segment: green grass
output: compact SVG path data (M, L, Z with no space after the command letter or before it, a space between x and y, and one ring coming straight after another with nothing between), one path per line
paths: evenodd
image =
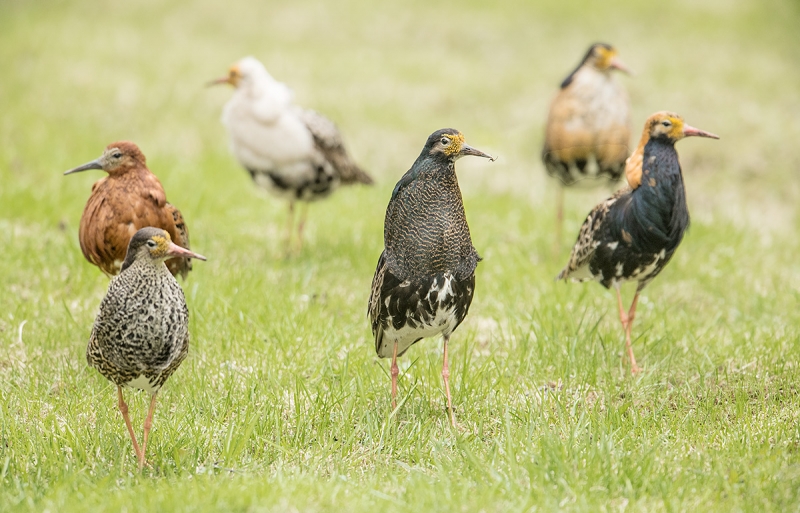
M800 509L800 367L800 281L798 221L800 141L800 11L794 2L743 0L652 2L411 2L392 6L360 1L244 2L83 2L10 0L0 4L0 426L0 511L53 511L531 511L561 509L585 511L788 511ZM538 157L546 108L557 84L593 40L612 41L637 75L628 79L637 130L653 110L674 109L690 124L722 135L721 141L691 140L679 144L694 223L672 263L644 293L634 329L636 353L646 372L632 379L621 362L623 340L612 294L596 285L566 285L552 281L568 255L551 253L554 203ZM162 390L148 453L152 467L140 474L110 384L84 363L85 344L108 280L82 258L76 237L80 214L97 172L62 178L60 172L98 156L107 143L123 138L137 141L191 228L193 248L207 257L184 284L191 315L191 355ZM365 312L371 277L382 246L382 221L391 188L412 162L430 131L455 125L475 147L501 156L497 163L464 159L457 165L475 245L482 256L471 314L452 338L452 384L459 431L448 428L440 375L441 341L421 342L401 360L401 409L390 416L388 362L376 358ZM377 187L345 189L311 209L306 247L296 259L281 259L285 206L255 189L230 155L218 117L230 91L202 87L247 53L259 57L276 77L294 87L299 102L324 112L339 124L353 153L378 179ZM606 191L569 193L566 231L571 239L587 211ZM127 392L138 433L147 407L145 393Z

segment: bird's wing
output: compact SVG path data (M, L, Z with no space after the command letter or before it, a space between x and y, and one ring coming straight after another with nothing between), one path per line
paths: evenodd
M388 316L388 311L383 302L388 293L395 288L401 282L391 272L388 268L388 264L385 251L383 251L379 259L373 279L368 309L368 314L370 318L372 331L374 336L376 352L380 354L384 330L384 325L389 321Z
M572 278L581 280L591 278L588 268L596 249L601 242L597 236L603 225L611 208L623 197L631 194L631 189L626 187L621 189L609 198L595 207L589 214L581 227L577 240L572 250L568 264L558 275L557 280Z
M173 225L172 230L167 230L175 243L180 246L186 249L191 249L189 239L188 228L179 209L167 202L165 208L168 215L171 216ZM165 261L173 276L179 274L185 280L192 269L192 263L190 258L175 258Z
M334 123L316 111L297 108L297 112L313 136L315 144L326 160L335 168L343 184L352 183L373 184L372 178L355 163L345 149L340 132Z

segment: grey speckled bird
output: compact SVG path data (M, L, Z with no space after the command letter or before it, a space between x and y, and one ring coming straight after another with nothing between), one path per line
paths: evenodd
M392 405L396 409L398 367L397 360L409 347L423 338L442 334L444 342L443 375L450 422L455 427L449 383L448 344L450 336L466 316L473 297L475 281L474 273L480 258L472 243L454 165L457 159L468 154L495 160L490 156L467 145L462 134L456 129L441 129L430 135L419 157L395 187L386 212L384 232L385 248L380 257L373 280L368 309L378 357L391 357Z
M158 228L146 227L136 232L129 244L127 254L119 275L113 278L102 302L93 327L86 354L88 363L116 385L118 390L118 405L124 419L137 456L140 471L145 462L145 452L159 389L186 357L189 343L188 312L183 291L164 263L169 258L184 257L206 260L204 257L172 243L168 232ZM137 443L122 392L122 386L137 388L151 393L151 402L145 422L141 449Z

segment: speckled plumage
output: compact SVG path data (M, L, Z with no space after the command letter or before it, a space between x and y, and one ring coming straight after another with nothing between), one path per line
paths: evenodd
M474 273L480 258L472 243L454 165L455 160L464 155L489 156L466 145L461 134L455 129L442 129L432 134L416 161L395 187L386 212L384 232L385 248L380 257L373 280L368 308L377 354L381 357L393 357L393 400L396 387L396 357L401 355L412 345L423 338L443 334L445 341L445 373L447 367L446 354L447 339L467 315L474 293L475 281ZM445 377L449 406L449 386Z
M628 186L594 208L582 226L568 263L557 278L579 281L596 280L606 287L615 287L619 296L619 285L627 281L637 281L637 289L633 304L627 316L623 312L620 298L620 316L626 331L628 349L634 371L638 370L630 345L630 330L639 292L657 276L673 256L689 224L689 217L681 167L674 146L675 142L687 136L718 137L685 124L679 115L667 112L658 112L648 118L638 148L628 160Z
M86 259L110 276L118 275L131 238L139 229L150 226L165 229L179 246L190 248L188 229L181 213L175 206L167 202L165 192L158 178L147 168L145 156L133 142L121 141L108 145L102 157L67 172L71 173L92 169L102 169L109 174L95 183L80 220L79 239L81 249ZM185 279L192 268L191 260L184 258L170 259L167 264L173 275L180 275Z
M558 93L551 103L546 127L542 158L548 174L559 179L565 185L572 185L586 178L604 179L609 182L616 182L623 173L630 137L630 106L626 90L612 75L613 69L624 69L616 58L616 51L609 45L599 43L591 46L578 68L564 80Z
M145 377L148 385L137 387L152 393L159 389L187 356L189 344L188 311L182 289L163 263L156 265L143 260L133 262L111 281L108 291L101 304L94 325L87 350L87 361L106 378L120 386L126 386Z
M120 274L112 279L93 326L86 353L87 362L117 386L120 408L139 461L139 469L144 465L146 448L158 391L186 357L189 345L188 312L183 291L164 263L167 258L179 256L206 260L203 256L191 252L172 243L168 232L159 228L148 227L137 231L131 239ZM144 424L143 445L139 447L128 414L128 408L123 399L122 387L137 388L151 393L150 408Z

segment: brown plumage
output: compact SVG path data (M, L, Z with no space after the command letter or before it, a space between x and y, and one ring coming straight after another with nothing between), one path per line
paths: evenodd
M558 178L560 182L557 204L557 241L560 241L561 224L563 213L563 187L574 185L582 181L590 183L616 183L623 173L630 137L630 108L628 96L624 87L612 77L612 70L628 71L617 56L617 51L608 44L598 43L591 46L581 63L562 83L559 91L551 104L547 122L542 158L549 175Z
M147 168L145 156L133 142L121 141L108 145L101 157L64 173L65 175L91 169L101 169L109 174L94 184L80 221L79 236L80 245L85 258L91 263L98 266L106 275L113 276L119 273L130 239L139 229L150 226L165 229L176 244L190 250L188 229L180 211L166 200L165 192L158 178ZM173 275L179 274L185 279L192 267L190 258L175 258L165 262Z

